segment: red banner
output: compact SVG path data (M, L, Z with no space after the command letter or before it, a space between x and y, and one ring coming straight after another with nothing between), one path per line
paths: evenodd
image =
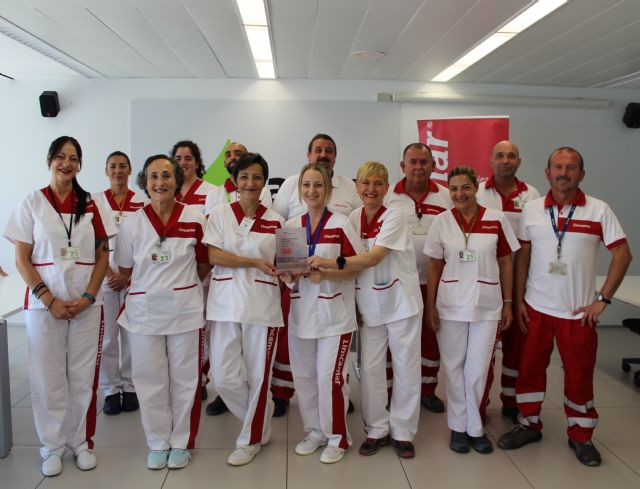
M431 178L446 183L448 172L457 165L466 165L474 168L481 182L492 176L492 171L489 163L493 148L498 141L509 139L509 120L508 115L488 118L444 119L417 120L419 136L419 141L425 144L431 149L434 159L434 167Z

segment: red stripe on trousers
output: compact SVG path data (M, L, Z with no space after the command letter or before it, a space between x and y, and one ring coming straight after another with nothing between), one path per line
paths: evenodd
M277 339L277 328L272 327L268 327L266 346L266 351L265 364L263 370L263 379L260 387L260 391L251 426L250 445L261 443L264 430L266 405L268 398L268 390L270 386L271 368L273 357Z
M102 349L102 345L104 334L104 313L103 306L100 306L100 320L98 344L92 390L92 398L87 412L86 421L86 441L89 449L93 449L94 445L93 439L92 439L95 434L96 428L97 404L97 390L99 382L99 375Z
M520 328L514 321L510 328L501 332L502 348L502 363L503 369L506 368L517 371L520 371L520 361L524 347L526 337L522 332ZM501 388L511 388L515 390L516 382L517 378L502 374L501 379ZM515 396L506 395L502 391L500 395L503 407L517 407Z
M190 432L187 447L187 449L193 449L195 445L195 440L197 436L200 422L201 406L202 401L201 394L201 386L199 380L194 395L194 401L190 415ZM205 328L199 328L198 351L198 359L197 378L201 380L201 375L203 364L204 341L205 335Z
M338 446L346 450L349 446L347 435L345 401L345 397L342 390L344 383L344 379L343 372L349 351L353 332L341 335L335 364L331 379L332 387L331 391L332 399L332 433L342 435Z
M496 326L496 336L495 336L493 348L486 379L484 392L482 399L480 403L479 410L483 426L486 422L486 409L490 401L489 396L491 387L493 382L494 374L493 369L495 361L495 355L496 345L498 341L499 335L499 330Z
M290 366L288 343L288 319L291 301L290 296L291 292L289 288L285 286L281 292L281 306L284 323L284 327L278 328L277 344L275 356L275 360L278 364L283 365ZM291 399L295 392L294 388L280 385L272 385L271 389L273 397L278 399L287 400ZM286 372L286 375L281 374L285 371L279 370L274 367L273 372L273 378L285 381L292 382L293 378L290 371Z

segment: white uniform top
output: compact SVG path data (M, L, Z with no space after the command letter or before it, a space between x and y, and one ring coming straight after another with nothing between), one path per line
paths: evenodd
M500 320L503 303L497 258L510 254L521 247L504 213L493 209L488 209L480 206L474 227L469 236L467 249L475 251L475 261L461 261L459 254L465 247L464 235L460 227L460 219L456 208L441 214L434 220L425 244L424 252L433 258L444 259L445 263L438 288L436 306L441 319L456 321L479 321ZM466 233L470 231L470 223L463 222Z
M493 175L487 180L480 184L476 197L479 204L488 208L500 210L505 213L515 233L519 228L520 217L525 204L540 197L538 190L534 187L516 178L516 190L510 194L506 196L499 192L495 186L495 179Z
M205 204L207 196L211 193L215 192L217 188L215 185L200 179L197 179L188 190L184 196L180 193L175 197L178 202L188 205L200 211L205 216Z
M69 301L78 299L87 289L95 264L96 240L108 238L116 233L115 227L101 216L99 208L93 200L87 199L86 212L77 224L75 222L76 194L73 190L63 203L47 187L33 192L23 199L16 210L11 215L3 235L11 242L19 241L33 245L31 261L54 297ZM61 251L67 249L69 240L65 226L69 228L72 220L70 246L79 248L79 257L75 259L63 259ZM33 296L27 288L24 305L24 309L46 309L47 306ZM94 306L102 305L102 293L98 291ZM60 214L54 208L54 199Z
M434 181L429 179L427 192L419 201L415 201L405 190L405 177L395 185L392 192L388 192L385 202L386 207L398 209L406 216L409 231L412 235L415 253L415 260L419 276L420 284L427 284L427 272L429 257L423 253L424 244L429 230L436 216L453 206L447 189Z
M398 210L382 207L369 225L366 221L364 207L352 212L348 220L348 225L356 236L360 236L364 248L369 251L376 245L389 249L390 252L377 266L364 269L356 280L356 301L366 326L376 326L411 317L418 313L423 307L418 274L416 268L413 241L409 233L406 219Z
M277 277L268 276L256 268L232 268L216 265L213 270L207 301L206 319L216 321L226 321L268 326L284 326L280 303L280 289ZM276 230L283 226L285 220L272 210L260 205L249 231L245 233L240 225L245 217L238 201L231 204L225 203L217 206L212 210L207 223L203 243L243 257L262 258L274 263L276 251Z
M206 198L204 212L208 216L215 207L220 204L236 202L239 200L239 194L235 185L228 177L223 186L215 186L214 190L207 195ZM260 198L261 203L264 207L269 208L272 206L272 200L271 193L266 184L261 193Z
M351 179L334 174L332 180L332 192L330 201L327 207L334 213L339 213L347 216L355 209L361 206L362 202L357 193L355 184ZM307 205L299 200L298 187L299 173L287 178L283 183L275 197L272 208L286 219L290 219L301 215L307 212Z
M523 212L518 236L522 242L531 242L531 259L526 286L525 301L540 312L556 317L570 319L579 319L583 314L573 315L573 311L594 301L597 255L600 242L610 249L626 242L626 238L619 222L609 206L604 201L585 195L580 189L572 203L566 205L559 211L550 192L544 197L528 203ZM562 241L561 261L567 265L567 275L549 273L549 264L557 261L557 251L558 241L553 229L550 214L550 207L555 205L554 212L557 226L560 234L572 207L573 203L577 206Z
M317 285L307 279L301 278L298 283L298 287L291 292L291 305L288 325L291 332L298 337L310 339L341 335L356 330L355 305L355 279L341 281L323 280ZM335 214L329 211L325 220L326 222L318 238L314 254L327 258L348 257L364 251L358 237L346 226L347 218L340 214ZM285 227L306 227L307 215L304 214L286 222ZM312 230L312 242L316 230Z
M132 333L157 335L178 334L201 328L205 324L203 307L204 303L201 283L197 273L197 263L208 263L207 248L201 243L206 219L201 213L191 207L177 202L166 227L149 204L122 224L117 237L115 257L118 265L124 268L133 268L130 285L125 301L125 308L118 318L118 323ZM170 258L168 263L160 263L160 256L166 256L167 252Z
M132 214L146 205L149 201L148 197L130 190L126 193L125 197L120 206L116 203L111 190L106 190L96 195L96 202L105 213L105 219L110 220L117 229L126 220L130 218ZM118 272L118 268L115 259L115 247L116 237L109 238L109 267L114 272ZM108 284L106 277L102 284L102 290L111 290Z

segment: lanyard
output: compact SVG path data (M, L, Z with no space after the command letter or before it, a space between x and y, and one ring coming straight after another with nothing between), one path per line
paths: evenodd
M52 199L52 203L54 208L58 214L65 228L68 240L68 246L71 247L71 238L73 225L74 209L75 205L74 190L71 191L71 206L70 223L68 228L57 205L56 201L56 197L53 191L49 185L49 191L51 195Z
M550 217L553 229L556 236L558 240L557 253L557 259L560 260L561 254L562 244L562 240L565 234L573 215L576 208L576 204L573 204L568 215L561 232L559 232L556 222L554 209L554 205L550 205Z
M409 194L407 193L409 196L414 202L415 208L415 212L418 219L418 221L420 221L423 215L422 210L422 205L427 198L429 194L429 189L427 189L427 191L424 195L419 201L415 199Z
M118 209L120 215L123 215L123 213L127 197L128 191L124 194L121 204L118 204L115 193L114 193L112 189L109 189L110 193L111 191L111 196Z
M306 218L306 229L307 241L309 248L308 256L313 256L315 253L315 249L320 236L328 218L328 209L324 208L323 214L319 223L316 229L312 240L311 235L310 220L310 216L307 211Z
M367 239L373 237L369 235L370 231L375 230L377 224L380 217L386 210L385 206L381 206L381 208L377 211L372 220L370 226L367 222L364 206L361 211L361 239Z
M472 233L475 226L477 217L479 212L479 208L476 208L469 230L469 233L465 233L464 228L464 219L462 215L458 209L456 209L459 219L459 226L462 232L465 242L465 250L468 250L468 241Z

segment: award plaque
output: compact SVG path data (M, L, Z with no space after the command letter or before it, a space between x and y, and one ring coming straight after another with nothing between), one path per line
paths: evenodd
M306 232L304 228L282 228L276 230L276 266L277 272L305 272L308 268L306 262L308 255L308 247L307 243Z

